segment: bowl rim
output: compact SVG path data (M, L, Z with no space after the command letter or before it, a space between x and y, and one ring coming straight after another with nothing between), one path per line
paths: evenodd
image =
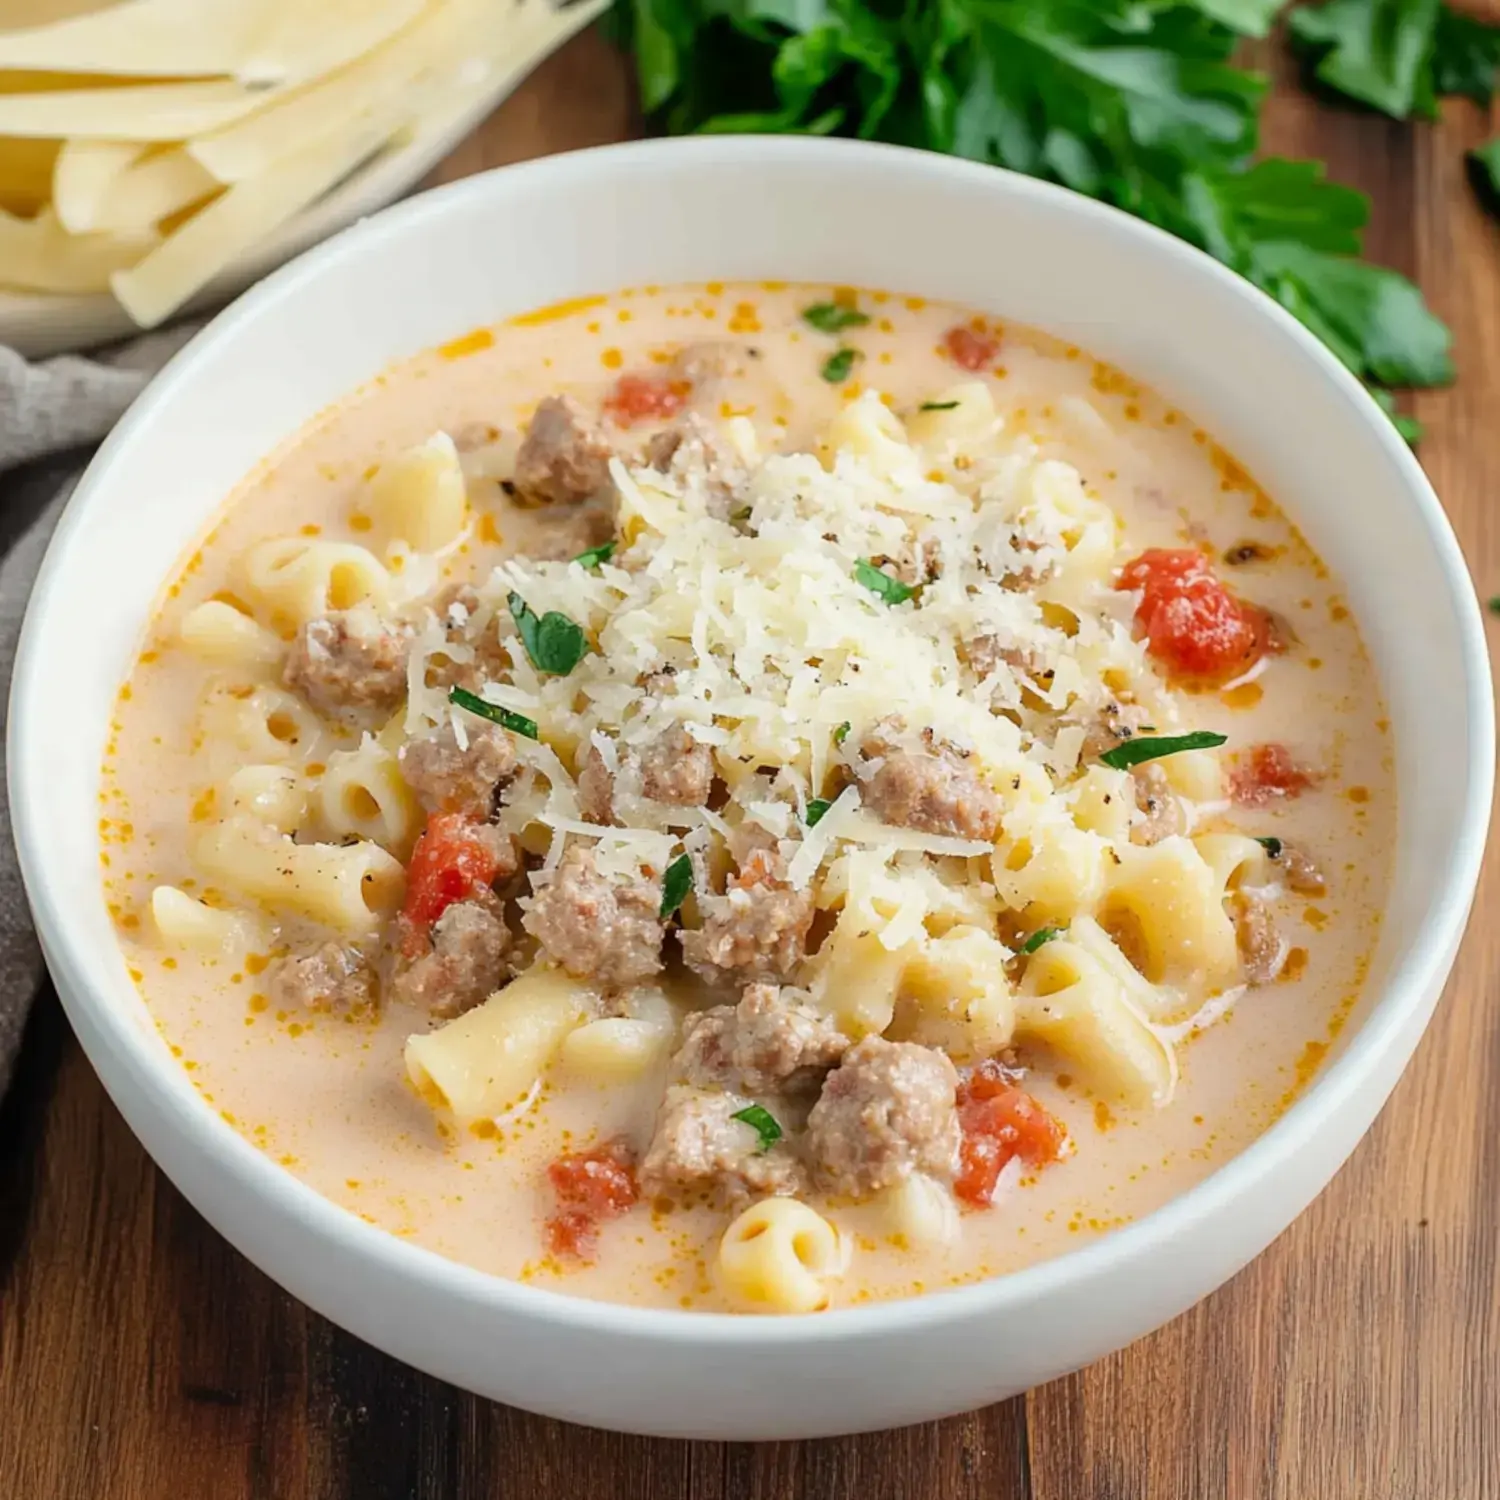
M1454 532L1424 471L1364 387L1317 339L1272 299L1203 252L1149 224L1058 186L991 166L907 148L832 139L718 136L610 144L507 166L441 186L364 219L274 272L206 325L156 377L101 446L70 497L35 580L17 650L7 729L8 785L17 850L36 925L67 1011L78 1008L105 1040L89 1057L110 1093L110 1078L128 1074L137 1088L154 1096L169 1128L192 1138L192 1148L273 1214L297 1220L331 1250L478 1310L648 1342L756 1347L881 1337L928 1324L999 1316L1012 1307L1065 1294L1102 1273L1141 1260L1185 1231L1227 1210L1343 1110L1416 1015L1451 959L1466 922L1486 839L1495 766L1494 726L1488 653L1478 600ZM192 1089L155 1087L175 1064L108 995L85 980L64 915L64 893L27 785L43 774L43 682L38 665L42 619L58 607L71 547L95 507L106 502L113 455L170 412L175 390L194 377L197 360L302 283L377 248L390 231L440 223L452 205L491 192L494 179L559 178L616 168L662 168L685 157L710 157L721 167L788 160L829 169L896 161L970 189L1041 201L1102 232L1123 236L1253 304L1363 417L1367 438L1396 471L1442 568L1458 621L1469 733L1461 835L1441 873L1436 917L1397 958L1369 1014L1345 1046L1271 1126L1209 1175L1149 1214L1086 1244L1019 1270L958 1287L803 1316L771 1318L604 1302L487 1273L375 1227L318 1192L253 1146Z

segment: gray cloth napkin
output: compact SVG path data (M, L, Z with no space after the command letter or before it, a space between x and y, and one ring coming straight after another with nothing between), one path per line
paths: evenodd
M62 357L31 365L13 351L0 346L0 682L4 689L0 699L0 1094L8 1083L30 1005L42 981L43 969L16 860L9 810L3 796L4 748L10 680L23 615L46 544L89 456L88 446L100 441L155 372L195 329L188 326L150 335L95 358Z

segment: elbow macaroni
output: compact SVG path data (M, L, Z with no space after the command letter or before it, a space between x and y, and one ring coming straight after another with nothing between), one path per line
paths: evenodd
M810 987L814 1002L826 1011L845 1034L855 1039L887 1030L894 1017L898 992L909 955L907 949L888 950L877 933L868 929L856 911L847 906L816 960L817 972Z
M831 419L818 444L818 455L825 467L832 469L837 458L844 453L856 457L876 476L888 477L901 470L915 468L916 456L906 440L906 433L899 418L872 391L866 393Z
M1108 929L1124 919L1139 936L1141 966L1146 978L1156 984L1197 975L1212 985L1238 969L1239 957L1233 925L1222 907L1223 888L1191 840L1175 835L1146 848L1126 844L1114 849L1100 914L1101 924Z
M370 840L403 862L407 861L422 825L422 810L400 770L397 757L377 738L366 735L358 749L331 753L314 798L321 830L333 842L354 838Z
M299 697L280 687L265 683L254 687L221 683L207 692L198 718L205 744L217 750L230 749L237 752L236 759L265 762L314 759L328 740L328 733L319 717Z
M1195 836L1193 843L1199 855L1211 870L1213 887L1221 901L1233 889L1266 885L1272 878L1268 853L1258 840L1236 833L1218 833Z
M173 948L226 955L244 951L253 945L256 935L246 914L216 909L173 886L159 886L152 893L151 908L154 925L163 942Z
M1173 1049L1157 1034L1138 1007L1137 999L1116 968L1100 959L1096 946L1109 942L1106 935L1086 917L1074 922L1072 933L1047 943L1031 955L1017 999L1017 1034L1043 1042L1078 1063L1086 1071L1093 1086L1115 1098L1135 1104L1165 1105L1174 1090L1177 1070ZM1079 928L1089 936L1080 942Z
M677 1038L679 1024L676 1010L661 992L645 990L636 992L630 999L630 1014L585 1022L564 1039L560 1060L576 1074L597 1079L616 1080L641 1077L665 1062Z
M796 1199L776 1197L749 1206L728 1226L719 1245L718 1266L721 1284L732 1301L749 1310L784 1313L805 1313L823 1310L829 1303L829 1283L841 1276L845 1265L845 1250L837 1228L814 1209Z
M881 1196L880 1207L885 1220L901 1248L917 1250L933 1248L952 1243L958 1236L961 1228L957 1204L947 1186L922 1173L911 1173L898 1184L885 1190Z
M392 593L390 576L380 561L367 549L355 544L297 537L279 537L249 548L241 560L241 580L245 591L275 629L295 629L320 616L366 603L377 609L387 604Z
M960 452L977 447L992 438L999 424L993 397L988 386L982 382L970 381L954 385L938 393L907 419L906 430L911 442L937 456Z
M1109 848L1104 839L1057 816L1049 804L1046 818L1020 837L1002 842L994 858L994 884L1002 900L1037 925L1067 921L1076 911L1091 911L1105 893Z
M193 850L199 866L227 889L252 900L290 911L347 936L370 936L397 905L404 882L403 868L393 857L372 843L345 846L296 843L259 820L240 814L202 832Z
M666 1061L674 1041L674 1030L651 1021L625 1017L608 1017L585 1023L567 1035L561 1047L561 1061L575 1074L601 1080L617 1080L641 1077Z
M1168 786L1179 795L1195 803L1206 804L1215 802L1223 796L1222 766L1219 754L1214 748L1179 752L1158 762Z
M409 1037L404 1051L408 1075L418 1093L434 1110L460 1126L502 1114L526 1100L570 1033L587 1015L593 994L561 972L534 967L479 1006L434 1031Z
M1010 954L993 935L977 927L959 926L919 944L905 965L891 1035L946 1050L956 1062L967 1063L995 1054L1009 1044L1014 1028L1014 1004L1004 967Z
M447 547L459 538L466 524L467 498L464 474L455 445L447 433L439 431L422 444L410 448L379 469L369 483L366 505L379 532L390 540L403 542L414 552L432 552Z
M280 765L246 765L231 775L225 784L222 804L229 815L243 815L283 834L295 834L307 813L306 787L295 773Z
M1087 769L1069 789L1066 796L1071 805L1072 818L1078 828L1117 843L1128 841L1135 802L1134 780L1128 772L1101 765L1093 765Z
M283 646L272 633L234 606L221 600L211 599L195 607L184 616L178 631L183 644L196 655L215 665L240 667L247 670L272 668L282 659Z

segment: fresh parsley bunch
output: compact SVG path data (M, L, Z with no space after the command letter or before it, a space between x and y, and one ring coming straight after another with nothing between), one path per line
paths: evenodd
M1328 0L1325 4L1299 6L1290 13L1289 29L1294 43L1308 58L1315 80L1328 90L1398 118L1435 118L1440 96L1463 95L1485 105L1493 98L1496 69L1500 62L1500 29L1436 0Z
M1442 96L1464 96L1485 107L1493 101L1500 60L1500 27L1434 0L1327 0L1323 5L1298 7L1290 13L1289 30L1294 43L1305 58L1314 86L1399 119L1434 119ZM1470 154L1477 185L1492 209L1500 209L1500 137L1496 137Z
M636 57L643 107L669 131L836 133L943 151L1047 178L1148 220L1204 249L1261 287L1308 326L1390 407L1390 388L1439 386L1453 379L1449 333L1405 277L1360 259L1369 199L1325 179L1321 163L1255 158L1266 79L1231 62L1241 37L1265 35L1283 0L627 0L618 0L617 16ZM1386 0L1334 0L1366 8Z

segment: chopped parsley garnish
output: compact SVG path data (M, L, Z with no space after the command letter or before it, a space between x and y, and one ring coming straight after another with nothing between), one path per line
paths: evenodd
M817 825L832 805L830 801L823 799L810 799L806 805L805 820L806 826L810 828Z
M1197 731L1182 735L1155 737L1137 736L1099 755L1100 762L1115 769L1127 770L1134 766L1185 751L1217 747L1227 742L1227 735L1207 731Z
M833 731L833 742L835 746L842 746L851 731L852 726L850 721L844 721Z
M914 586L908 586L885 572L866 559L858 559L852 572L855 580L889 605L895 605L910 599L916 591Z
M814 304L804 309L801 315L804 321L819 331L832 334L845 328L867 325L871 319L855 307L831 302Z
M693 872L690 856L683 854L669 864L664 875L662 886L662 896L659 913L663 920L670 918L681 906L692 888Z
M1021 946L1019 950L1021 954L1030 955L1035 953L1047 943L1062 935L1062 929L1055 926L1048 926L1039 929L1030 936Z
M575 556L572 560L588 570L593 570L612 557L617 547L616 540L611 540L586 550Z
M736 508L729 516L731 523L738 525L750 519L752 514L752 506L747 505Z
M1500 596L1491 596L1487 602L1487 607L1489 612L1500 615Z
M945 411L957 408L960 403L956 400L939 402L935 401L925 401L918 408L920 412Z
M537 670L560 676L570 673L590 648L582 628L567 616L552 610L539 618L518 593L511 592L508 597L509 606L529 657Z
M846 380L851 372L855 360L861 357L860 351L848 346L843 346L827 359L821 367L820 374L825 381L831 384L839 384Z
M753 1128L759 1137L759 1150L763 1152L768 1151L784 1134L777 1120L760 1104L752 1104L730 1116L731 1119L745 1123Z
M1283 848L1282 840L1273 836L1264 837L1257 837L1256 841L1265 848L1270 858L1274 860L1280 858Z
M467 711L497 724L512 732L533 740L540 740L538 726L534 720L506 708L493 704L473 693L456 686L450 689L449 701Z

